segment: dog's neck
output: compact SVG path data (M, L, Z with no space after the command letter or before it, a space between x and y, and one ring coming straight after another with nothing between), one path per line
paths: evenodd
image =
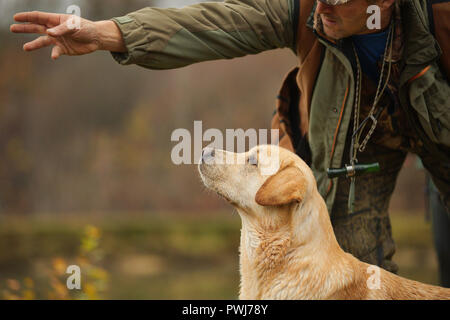
M309 299L324 299L340 288L332 287L337 284L341 285L351 281L352 274L349 266L348 255L343 252L336 241L328 214L326 206L319 194L311 201L307 201L305 205L299 204L286 221L277 226L261 226L258 220L244 212L239 211L242 221L240 256L241 280L241 299L284 299L288 298Z

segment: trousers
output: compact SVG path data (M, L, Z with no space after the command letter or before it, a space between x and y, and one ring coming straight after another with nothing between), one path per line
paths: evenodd
M365 151L358 154L358 162L362 164L367 163L379 162L381 171L356 177L355 188L355 198L354 213L348 214L348 199L350 184L350 179L346 177L339 177L336 198L330 216L337 240L343 250L353 255L362 261L379 266L395 274L398 270L398 266L391 260L395 252L395 247L389 214L389 203L395 187L398 175L409 151L419 156L439 192L441 201L446 207L447 215L449 215L450 199L450 164L441 162L432 156L418 139L410 136L394 137L387 139L382 134L374 135L374 139L369 140ZM350 164L349 157L350 134L349 133L344 152L344 164ZM385 141L399 141L394 148Z

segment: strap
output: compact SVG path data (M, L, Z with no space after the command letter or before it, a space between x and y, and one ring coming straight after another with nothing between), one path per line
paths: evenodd
M434 18L432 6L436 1L434 0L427 0L427 6L428 18L429 30L431 34L435 37Z
M299 10L298 28L297 35L297 50L300 61L303 61L308 54L312 48L317 39L312 30L307 26L307 22L316 3L316 0L295 0L298 2Z
M298 44L297 42L298 38L298 30L300 11L300 0L293 0L294 8L293 24L294 32L294 44L293 48L297 48Z
M435 21L434 16L433 5L443 3L449 3L450 1L450 0L426 0L427 6L428 26L429 31L431 34L436 40L438 43L435 32ZM438 66L442 73L444 77L446 77L448 81L448 73L444 66L444 65L441 59L439 59L438 64ZM445 54L445 52L442 53Z

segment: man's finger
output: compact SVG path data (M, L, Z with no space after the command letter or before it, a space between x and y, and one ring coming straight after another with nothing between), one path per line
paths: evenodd
M50 36L57 37L72 33L76 31L75 29L70 29L67 24L68 23L63 23L51 29L47 29L47 32Z
M42 36L30 42L26 43L23 47L24 50L27 51L31 51L36 50L41 48L46 47L54 43L55 40L48 36Z
M50 27L52 27L60 24L61 22L61 14L49 13L37 11L32 11L34 12L24 12L18 13L14 15L14 20L18 22L28 22L43 25Z
M14 24L10 26L10 31L16 33L30 33L41 34L45 34L47 29L46 27L38 24Z
M64 54L64 50L59 46L58 45L54 46L52 50L51 57L53 60L57 60L60 56Z

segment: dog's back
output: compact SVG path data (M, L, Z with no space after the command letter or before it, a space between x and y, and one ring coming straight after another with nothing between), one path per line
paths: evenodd
M353 260L354 279L346 285L343 289L338 291L333 296L328 298L334 299L357 300L450 300L450 289L426 284L401 277L376 266L370 265L360 261L352 256ZM371 275L366 271L370 269L372 270L376 269L379 270L379 284L374 286L368 283Z

